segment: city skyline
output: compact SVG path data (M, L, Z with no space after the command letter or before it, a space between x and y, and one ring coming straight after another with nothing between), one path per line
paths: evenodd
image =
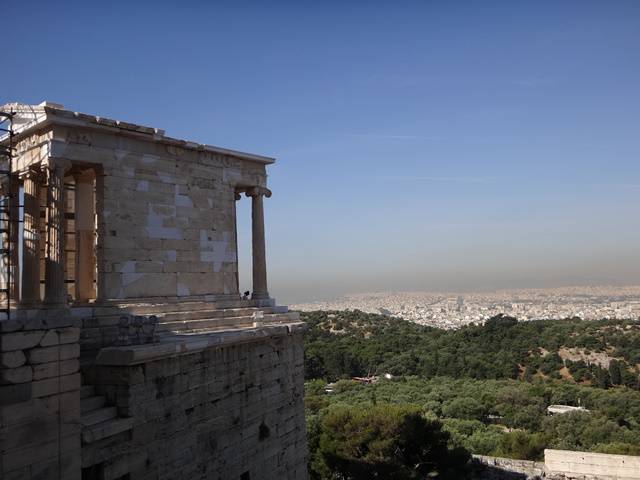
M640 284L640 224L636 210L640 200L640 174L638 125L640 62L635 50L640 41L640 4L629 0L608 4L590 1L457 3L409 2L403 7L382 2L303 4L286 1L246 5L116 1L108 4L11 2L4 11L11 18L29 18L29 33L9 37L6 60L13 73L0 78L0 101L59 102L72 109L166 129L168 135L276 157L277 162L268 174L273 196L265 202L267 256L270 292L284 303L331 298L351 292L401 290L469 290L573 285ZM238 204L241 290L250 289L250 212L246 198ZM48 42L54 25L56 42Z
M640 285L632 286L566 287L551 289L511 289L460 293L456 292L373 292L347 295L328 301L319 301L292 305L291 308L303 311L328 310L359 310L364 312L399 317L416 323L439 328L454 329L471 324L481 324L490 318L500 314L515 317L520 321L553 320L578 317L584 320L619 319L635 319L640 317Z

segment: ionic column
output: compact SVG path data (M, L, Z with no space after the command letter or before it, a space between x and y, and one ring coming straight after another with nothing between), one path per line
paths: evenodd
M96 262L95 253L95 211L94 188L94 170L86 170L74 175L75 183L75 254L75 299L79 302L86 302L95 297L94 279Z
M21 282L20 275L20 267L19 269L20 260L19 256L20 252L19 245L20 239L19 224L18 220L20 216L20 185L21 181L16 174L12 179L12 191L10 192L9 207L9 220L11 223L11 258L8 266L11 270L11 299L17 303L19 298Z
M95 177L95 202L96 224L96 237L95 241L96 253L96 280L95 289L96 303L104 300L106 290L105 285L105 277L104 240L106 233L105 213L104 182L105 175L103 170L100 168L94 171Z
M241 194L237 190L234 194L233 212L234 228L235 254L235 262L236 270L235 274L236 278L236 292L241 295L240 289L239 278L239 265L238 261L239 257L238 252L238 231L237 208L237 203L241 198Z
M62 163L56 162L48 166L47 171L48 180L47 185L47 221L46 228L47 236L45 266L45 297L44 302L52 306L61 306L66 304L67 291L64 281L64 226L65 222L64 215L64 167Z
M267 286L265 239L263 201L263 196L270 197L271 193L268 189L259 187L254 187L247 190L246 195L252 198L252 251L253 273L253 286L252 299L265 299L269 298Z
M21 284L21 304L26 305L31 305L40 302L40 188L40 173L35 171L31 171L24 177L23 184L23 190L24 196L23 203L24 207L23 228L23 262Z

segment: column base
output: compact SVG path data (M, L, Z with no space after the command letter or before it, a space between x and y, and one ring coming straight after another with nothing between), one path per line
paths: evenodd
M67 308L68 306L67 302L66 300L50 299L44 299L41 304L42 307L51 308Z
M253 292L251 296L251 299L254 300L258 300L269 299L270 297L268 292Z
M43 302L41 300L37 300L29 301L31 300L27 300L25 301L21 301L17 303L16 308L24 310L40 308L43 306Z
M275 307L276 305L276 299L274 298L264 298L260 300L256 299L251 299L251 305L255 307Z
M276 303L276 300L267 295L263 297L253 296L251 298L251 302L252 306L257 307L275 307Z

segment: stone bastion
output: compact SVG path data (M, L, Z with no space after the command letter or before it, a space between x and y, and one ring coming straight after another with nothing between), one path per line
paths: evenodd
M306 479L307 456L303 401L303 324L296 313L278 305L268 292L263 201L270 196L265 168L275 160L266 157L170 138L162 130L65 110L61 105L45 102L38 105L6 104L0 110L13 114L13 136L0 137L0 146L13 147L13 160L4 167L8 177L0 187L12 227L2 268L3 287L10 292L8 313L0 319L0 479ZM243 295L239 290L236 203L243 196L251 198L253 291Z

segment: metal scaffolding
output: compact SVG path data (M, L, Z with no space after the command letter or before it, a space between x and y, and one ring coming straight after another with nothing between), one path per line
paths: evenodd
M12 111L0 111L0 186L2 193L0 197L0 299L0 312L5 312L7 319L10 315L10 310L14 288L14 269L19 267L13 264L13 238L19 219L14 217L17 209L13 206L19 202L19 195L14 189L12 172L13 168L14 140L14 134L13 125L16 112Z

